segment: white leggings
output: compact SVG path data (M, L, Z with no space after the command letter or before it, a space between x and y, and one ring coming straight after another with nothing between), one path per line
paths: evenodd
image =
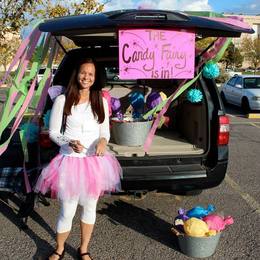
M57 231L58 233L62 233L67 232L71 230L73 217L75 216L76 211L78 204L78 200L70 200L68 201L61 201L61 207L60 212L57 223ZM84 202L84 204L82 204L81 221L85 223L86 224L94 224L96 219L96 207L98 199L89 198L89 199Z

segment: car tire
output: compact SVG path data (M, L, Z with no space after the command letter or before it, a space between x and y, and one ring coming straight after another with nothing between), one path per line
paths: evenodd
M241 106L244 113L249 113L250 112L250 108L249 104L248 99L244 97L242 100L242 102Z
M220 94L223 104L226 105L227 103L227 101L224 93L222 91Z

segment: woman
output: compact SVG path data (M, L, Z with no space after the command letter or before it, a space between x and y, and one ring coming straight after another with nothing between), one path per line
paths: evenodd
M99 196L107 192L120 190L120 179L122 172L120 165L114 156L106 152L106 146L110 138L109 125L109 111L107 101L102 97L101 86L98 82L96 66L91 58L81 61L73 72L68 86L66 95L61 95L56 98L51 113L49 134L51 139L60 146L60 152L43 171L36 185L35 190L44 194L50 190L52 197L56 197L60 199L61 205L61 209L57 224L56 249L48 259L62 259L64 255L64 244L69 235L78 203L82 206L81 223L81 243L78 249L78 255L79 259L91 259L88 250L88 246L93 229L96 217L96 207Z

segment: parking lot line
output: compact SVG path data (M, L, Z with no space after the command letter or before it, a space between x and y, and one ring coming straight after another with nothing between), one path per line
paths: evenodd
M251 125L256 126L254 127L260 128L260 126L255 124L256 123L251 123Z
M260 118L260 114L259 113L257 114L248 114L247 117L248 118L252 119L255 118L259 119Z
M230 122L230 124L235 125L250 125L255 124L252 126L260 127L257 125L256 124L260 124L260 120L259 122L245 122L241 121L243 122Z
M247 193L245 193L242 189L232 178L227 175L225 177L225 181L243 198L250 207L260 215L260 204L251 196Z
M247 117L243 114L234 114L236 115L227 113L228 116L235 118L238 117L245 118Z

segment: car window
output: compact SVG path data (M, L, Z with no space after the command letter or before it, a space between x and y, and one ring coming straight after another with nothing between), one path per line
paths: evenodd
M260 78L245 78L244 81L244 88L251 89L259 88L260 90Z
M235 85L241 85L242 87L242 78L241 77L237 77L237 79L235 83Z
M235 77L231 78L228 82L228 85L234 86L236 81L237 77Z

